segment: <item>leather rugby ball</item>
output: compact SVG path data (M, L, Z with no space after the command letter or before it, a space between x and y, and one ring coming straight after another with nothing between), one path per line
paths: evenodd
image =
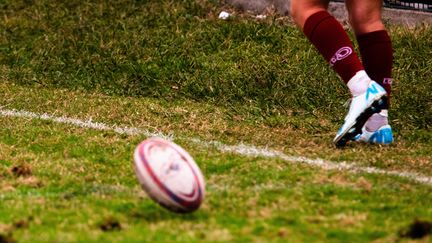
M161 138L154 137L143 141L136 148L134 152L134 167L136 175L141 186L151 198L162 206L174 212L183 213L193 212L199 208L204 199L205 189L205 184L203 174L194 160L185 149L174 143Z

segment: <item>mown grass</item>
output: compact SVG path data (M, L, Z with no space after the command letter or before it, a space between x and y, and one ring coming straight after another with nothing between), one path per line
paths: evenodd
M381 149L369 146L359 146L344 150L335 150L328 140L332 135L314 139L317 146L309 149L303 147L307 140L307 133L252 125L239 121L231 122L224 109L215 106L209 113L205 104L190 101L172 103L150 98L113 97L58 89L32 88L6 84L1 84L2 109L17 109L85 119L111 124L135 126L152 131L173 132L177 142L192 154L205 174L207 185L207 197L201 209L192 215L177 215L166 211L152 202L138 186L131 164L131 157L134 146L146 137L142 135L126 136L107 131L96 131L37 119L0 117L1 192L0 235L23 241L43 242L50 241L296 241L370 241L374 240L393 241L402 239L400 235L416 218L428 220L432 217L430 205L432 187L396 177L353 173L345 171L328 171L277 159L243 157L229 153L222 153L215 148L190 143L190 136L205 139L222 139L235 144L239 138L257 144L265 142L292 155L342 159L370 166L382 167L389 170L412 171L430 176L430 147L418 143L414 146L399 142L392 147ZM28 168L29 172L19 174L15 168ZM225 137L218 133L218 129L225 130ZM370 154L371 150L383 153Z
M213 4L205 1L101 1L92 2L70 1L64 3L44 1L6 1L2 5L4 20L1 24L2 35L0 40L2 79L21 84L97 91L112 95L155 97L167 99L191 99L232 106L237 111L247 112L272 125L282 125L286 122L278 114L305 117L318 115L333 122L340 122L342 105L348 97L347 90L338 78L295 27L275 19L262 22L247 19L219 20L214 16L217 12ZM431 83L431 28L426 26L413 29L401 27L390 27L395 51L395 79L392 118L396 130L406 129L429 129L432 120L430 87Z
M432 174L432 132L431 58L432 34L429 25L412 29L389 25L395 49L395 79L391 119L398 141L391 147L356 145L337 151L330 142L346 111L341 107L348 97L346 88L296 28L283 19L271 18L265 21L236 17L228 21L217 20L217 4L205 1L119 1L4 1L0 3L0 79L0 108L25 110L128 126L169 133L196 158L206 177L208 195L203 207L193 215L178 215L167 212L151 201L138 186L131 165L131 155L135 145L146 137L118 135L112 132L95 131L35 119L0 117L0 186L2 206L0 213L0 238L22 241L243 241L359 241L401 241L401 234L416 218L431 220L431 187L395 177L322 170L275 159L243 157L190 143L190 137L236 144L242 142L278 149L290 155L350 162L392 170L416 172L428 176Z

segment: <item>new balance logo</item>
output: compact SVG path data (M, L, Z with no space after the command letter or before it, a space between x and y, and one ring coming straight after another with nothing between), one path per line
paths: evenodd
M379 89L381 88L377 87L377 85L373 84L369 87L368 88L366 92L366 100L370 99L369 98L369 95L372 94L377 94L379 93Z
M333 66L334 66L336 62L342 60L346 58L353 53L353 50L349 47L343 47L339 49L330 60L330 65Z

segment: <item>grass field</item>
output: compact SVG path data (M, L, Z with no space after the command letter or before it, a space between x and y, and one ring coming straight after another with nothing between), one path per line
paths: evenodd
M186 242L216 241L345 242L383 242L408 241L418 238L423 242L431 242L432 214L432 67L432 27L423 25L412 29L388 25L395 49L394 88L390 118L397 142L388 147L354 144L337 150L331 142L345 114L344 103L349 97L346 87L288 19L275 16L262 21L245 16L223 21L216 18L220 9L215 1L30 1L0 1L0 201L0 242L101 242L177 241ZM139 187L132 168L132 154L136 145L153 133L168 136L191 153L203 171L207 185L206 198L200 210L187 216L169 212L154 203ZM119 128L135 129L133 134Z

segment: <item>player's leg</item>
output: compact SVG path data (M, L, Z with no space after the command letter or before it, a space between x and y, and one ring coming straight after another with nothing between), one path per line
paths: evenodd
M312 15L318 12L323 11L327 11L328 6L330 0L292 0L290 3L290 13L295 23L303 30L304 25L307 19Z
M347 84L354 98L347 116L343 125L336 135L334 142L338 145L342 145L348 140L360 133L363 126L367 119L374 113L379 111L378 103L385 94L385 91L377 84L370 79L364 70L363 66L360 61L347 34L339 22L326 11L328 1L312 0L291 0L291 13L295 22L300 26L305 34L308 38L339 75Z
M364 68L370 77L384 87L389 95L391 92L391 78L393 59L393 52L391 40L381 20L382 4L382 0L346 0L347 8L349 12L350 21L357 38Z
M376 31L385 30L385 26L382 22L381 14L382 10L382 0L345 0L346 8L347 6L349 20L352 27L356 35L373 32Z
M382 0L346 0L346 4L349 14L350 22L354 30L358 42L363 65L368 75L382 86L383 86L389 97L391 90L392 78L391 78L393 58L393 52L391 40L381 20L382 4ZM386 144L393 142L393 137L391 128L388 123L388 116L389 98L388 96L384 109L379 113L373 114L365 124L362 135L358 136L357 140L375 143Z
M364 69L359 59L347 34L339 22L331 15L327 12L328 0L291 0L291 13L295 22L301 27L304 33L311 42L326 60L346 83L358 72Z

